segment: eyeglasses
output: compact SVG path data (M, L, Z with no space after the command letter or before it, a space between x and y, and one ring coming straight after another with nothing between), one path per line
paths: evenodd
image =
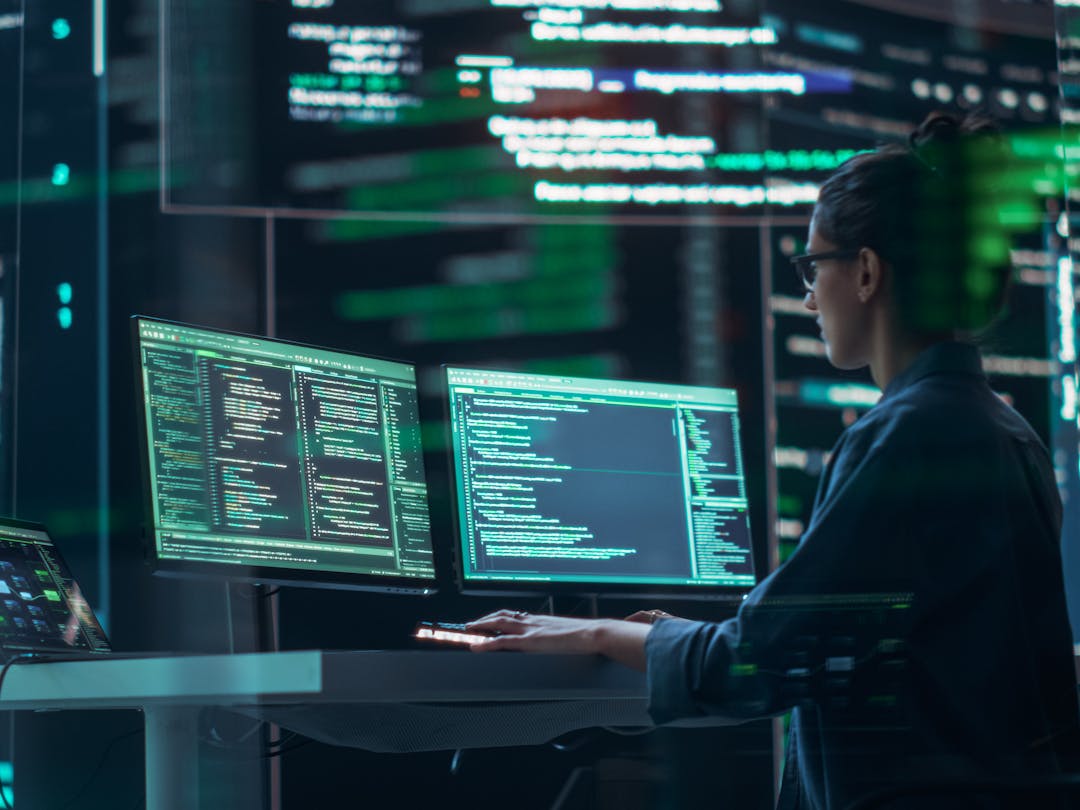
M813 290L817 273L817 262L829 259L852 259L859 255L861 248L852 248L824 252L803 254L791 257L790 261L793 265L797 276L807 291Z

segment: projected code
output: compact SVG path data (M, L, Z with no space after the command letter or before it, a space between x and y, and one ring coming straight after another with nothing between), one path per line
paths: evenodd
M751 583L750 546L732 413L680 411L672 407L635 407L580 398L502 396L495 394L460 393L454 398L463 480L463 509L469 543L467 565L476 578L565 579L570 581Z
M431 575L432 564L415 390L382 381L244 359L212 352L144 346L143 357L153 454L153 485L161 554L191 560L397 574Z
M719 3L626 3L569 2L523 13L531 39L537 43L560 43L563 65L520 64L515 57L484 59L463 55L457 59L461 98L482 100L485 83L490 89L490 102L521 111L520 115L490 115L487 128L513 160L517 169L540 175L533 185L533 200L543 204L663 206L692 205L747 207L769 203L788 206L815 201L818 189L814 183L790 183L781 185L717 183L714 179L722 155L710 131L686 131L681 97L702 94L788 94L800 96L808 92L845 92L849 86L837 77L798 72L709 69L685 70L679 55L690 45L711 53L711 66L725 62L724 49L769 47L779 41L777 31L767 26L741 24ZM595 118L590 114L611 95L660 96L642 103L650 114L642 118ZM609 65L597 66L596 47L619 52ZM493 7L521 7L520 3L492 0ZM583 182L566 182L567 176L593 175ZM596 172L608 172L607 180L596 181ZM689 13L696 24L685 24Z
M395 121L401 108L421 106L420 98L410 90L411 78L421 73L420 32L399 26L313 24L297 22L288 26L288 39L313 44L316 50L324 49L325 63L312 72L292 73L289 78L289 115L293 120L342 122L387 123Z
M364 192L350 197L350 206L396 207L397 203L373 190L431 168L440 160L410 162L400 150L440 134L437 150L444 150L445 123L470 144L460 151L469 166L478 161L496 171L517 170L532 190L532 201L542 205L716 206L797 205L816 200L816 183L717 183L717 175L740 170L725 162L712 128L693 123L684 105L688 96L829 93L849 92L851 80L836 72L724 69L726 61L749 67L754 60L724 55L733 49L753 50L778 44L778 32L716 2L562 2L554 5L497 1L478 3L451 23L445 10L388 0L364 4L353 2L293 3L291 9L264 10L262 25L275 45L266 49L267 69L278 75L274 88L287 88L287 116L303 128L362 139L340 156L344 167L363 154L372 165L359 179ZM325 149L319 154L297 155L285 176L298 192L347 185L341 172L328 172ZM642 111L635 117L605 114L613 94L638 97L616 107ZM688 46L709 54L708 69L685 67ZM280 117L283 94L274 89L274 121ZM297 139L318 144L314 134Z

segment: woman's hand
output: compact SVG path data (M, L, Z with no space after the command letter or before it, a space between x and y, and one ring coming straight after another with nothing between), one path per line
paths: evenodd
M530 614L522 611L499 610L465 625L468 631L497 632L501 634L471 647L476 651L515 650L534 652L591 654L601 652L598 639L598 631L601 620Z
M567 617L531 614L520 611L500 610L467 624L469 631L495 631L501 634L470 646L475 651L515 650L529 652L573 654L602 654L639 670L645 670L644 644L651 627L642 623L605 619L582 619Z

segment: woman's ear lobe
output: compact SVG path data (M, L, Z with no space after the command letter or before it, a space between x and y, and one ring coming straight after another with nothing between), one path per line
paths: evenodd
M858 255L859 271L858 297L861 303L865 303L871 299L880 287L883 281L884 266L880 256L873 250L869 248L863 248Z

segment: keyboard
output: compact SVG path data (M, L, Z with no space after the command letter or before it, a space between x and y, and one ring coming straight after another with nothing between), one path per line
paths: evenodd
M496 632L488 631L467 630L464 623L420 621L413 632L413 638L423 641L465 646L475 644L493 636L500 635Z

